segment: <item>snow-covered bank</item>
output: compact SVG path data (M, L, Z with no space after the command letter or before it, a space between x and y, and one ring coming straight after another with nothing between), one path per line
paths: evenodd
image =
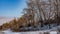
M57 34L59 32L55 31L36 31L24 32L12 32L9 30L3 31L4 33L5 34L43 34L47 33L52 34Z
M56 26L58 27L53 27L53 29L47 30L37 31L33 31L21 32L13 32L9 29L1 32L4 32L6 34L45 34L43 33L55 34L59 33L58 28L59 30L60 26Z

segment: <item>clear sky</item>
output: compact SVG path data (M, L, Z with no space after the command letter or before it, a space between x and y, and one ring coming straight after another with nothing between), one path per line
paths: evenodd
M26 7L26 0L0 0L0 16L13 17L19 17L23 14L21 12L24 10L22 9Z

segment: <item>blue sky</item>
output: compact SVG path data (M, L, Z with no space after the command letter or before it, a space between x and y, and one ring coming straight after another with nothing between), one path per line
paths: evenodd
M26 7L26 0L0 0L0 16L13 17L19 17L23 14L21 12L24 10L22 9Z

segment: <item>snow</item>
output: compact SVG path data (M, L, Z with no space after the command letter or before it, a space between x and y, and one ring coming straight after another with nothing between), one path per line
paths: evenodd
M51 34L57 34L57 31L36 31L24 32L13 32L9 30L4 30L6 31L2 31L6 34L44 34L44 32L49 32Z
M50 34L57 34L57 32L55 31L51 31Z
M10 23L8 22L14 19L15 18L5 17L1 18L0 16L0 25L4 24L5 23Z
M33 31L21 32L13 32L9 29L1 32L4 32L6 34L41 34L39 33L43 34L47 32L49 32L51 34L57 34L59 32L57 31L52 31L48 30L38 31Z
M21 32L13 32L9 29L4 31L1 32L4 32L6 34L37 34L42 33L43 34L45 32L49 32L51 34L57 34L58 32L58 28L60 28L60 26L56 26L58 27L53 27L53 29L49 30L43 30L37 31L33 31ZM56 30L57 30L57 31L56 32Z

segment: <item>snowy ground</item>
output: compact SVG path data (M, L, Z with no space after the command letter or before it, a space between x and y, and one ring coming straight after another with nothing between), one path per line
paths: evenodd
M44 34L45 32L49 32L49 34L57 34L57 31L46 31L48 30L44 31L36 31L24 32L13 32L9 30L6 30L1 32L4 32L4 34Z
M9 17L0 17L0 25L5 24L3 23L8 23L10 21L14 19L15 18Z

